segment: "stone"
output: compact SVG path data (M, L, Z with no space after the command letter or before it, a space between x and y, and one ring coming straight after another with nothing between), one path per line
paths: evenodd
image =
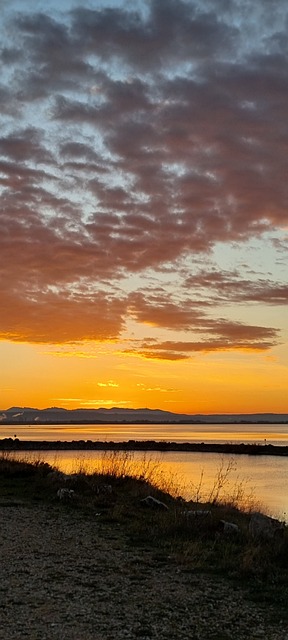
M256 540L271 540L276 537L281 536L284 532L285 525L278 520L258 512L256 512L251 515L249 526L249 532L252 538Z
M65 488L60 488L57 492L57 498L58 496L59 500L64 501L70 500L74 497L75 493L74 490L69 489Z
M161 510L168 510L168 506L163 502L149 495L140 501L142 505L151 508Z
M239 526L236 524L228 521L222 520L220 520L217 527L218 531L226 535L232 535L239 534L240 532Z

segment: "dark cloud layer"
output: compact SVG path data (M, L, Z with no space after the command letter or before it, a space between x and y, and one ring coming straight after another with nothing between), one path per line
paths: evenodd
M133 293L120 293L112 288L122 279L156 268L173 263L176 271L179 260L209 255L217 242L240 244L287 227L288 163L287 147L288 53L286 33L288 10L285 0L269 4L256 0L249 16L240 2L199 3L195 0L149 0L141 9L109 8L89 9L82 5L60 14L51 7L37 13L27 4L25 12L11 11L4 26L1 56L4 71L0 91L1 118L0 159L1 215L0 256L1 306L8 311L1 315L0 331L2 338L57 342L82 339L109 339L120 335L128 314L138 321L167 329L202 332L200 342L188 339L186 348L168 341L149 348L150 355L160 351L163 357L185 357L193 351L233 348L267 349L277 341L277 329L219 321L216 307L214 326L204 313L204 304L258 303L283 305L287 303L287 286L265 277L251 280L236 272L200 271L184 279L182 299L170 290L163 296L151 298L135 285ZM103 295L103 282L109 283ZM187 306L187 289L191 300Z
M130 311L135 319L145 324L160 328L185 331L189 335L199 336L198 340L185 339L180 341L170 340L163 341L155 339L144 340L133 344L128 352L138 354L148 358L157 358L174 360L187 358L190 354L202 352L206 353L215 351L244 350L264 351L278 344L278 331L271 327L255 326L220 318L211 317L201 307L201 303L194 305L187 299L183 301L181 306L171 303L167 297L159 295L151 297L142 295L139 293L130 297Z

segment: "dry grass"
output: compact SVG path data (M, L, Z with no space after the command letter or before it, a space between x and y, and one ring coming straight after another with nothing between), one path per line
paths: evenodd
M66 476L39 459L32 462L25 459L13 460L12 454L0 456L0 485L1 501L21 499L32 503L43 499L53 508L77 511L79 518L98 518L106 526L119 525L125 529L128 543L132 545L152 545L162 554L172 557L187 570L221 571L229 575L248 578L254 583L261 584L261 592L266 598L288 598L288 531L286 526L281 536L269 541L256 541L252 539L249 530L251 504L245 495L245 488L240 484L226 493L232 463L220 468L211 491L202 504L202 484L195 488L193 500L185 501L179 496L173 483L169 484L161 469L161 463L143 455L143 460L135 465L135 461L130 452L105 452L97 469L88 474L82 467L77 473ZM145 509L141 500L149 495L166 504L168 509ZM226 535L218 528L222 520L236 524L239 530L231 535ZM73 491L73 499L61 502L57 497L57 490L64 487ZM200 516L188 515L189 511L204 511Z
M202 468L198 482L191 485L190 489L191 499L196 504L224 505L232 509L236 508L242 511L249 513L253 511L261 511L260 503L256 500L253 490L248 485L248 480L244 480L237 477L231 485L231 476L237 468L237 461L233 458L222 457L221 461L212 483L207 489L205 486L205 472Z

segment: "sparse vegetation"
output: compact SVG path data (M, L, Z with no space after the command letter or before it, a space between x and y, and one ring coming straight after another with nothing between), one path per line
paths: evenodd
M253 539L249 530L251 510L251 500L246 505L243 496L243 487L228 496L223 491L232 467L232 462L225 468L220 468L212 490L205 503L201 502L201 483L196 487L193 500L187 501L179 496L173 484L169 487L161 472L161 465L144 456L142 465L136 465L129 452L104 454L99 469L89 474L80 468L78 472L68 476L40 460L14 460L11 454L3 454L0 460L0 501L2 506L19 501L33 503L46 500L52 509L74 510L79 514L79 518L99 518L104 525L120 525L125 531L128 545L150 545L164 558L171 557L187 571L199 571L220 572L236 579L249 579L252 591L263 598L284 605L288 595L288 528L284 525L279 534L269 540ZM168 509L149 508L140 501L149 495L167 505ZM56 491L64 487L71 492L67 500L60 501ZM237 526L228 533L223 530L223 521ZM245 506L239 508L239 502Z

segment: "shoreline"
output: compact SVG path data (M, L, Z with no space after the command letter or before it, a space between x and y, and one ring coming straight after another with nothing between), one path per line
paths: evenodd
M227 419L224 414L218 418L206 420L201 419L165 420L160 420L136 419L131 422L124 419L122 420L110 418L109 421L105 420L96 420L78 419L66 421L64 420L56 420L42 421L37 419L37 426L77 426L80 424L84 426L102 426L117 425L121 426L138 425L173 425L178 426L182 425L193 426L202 425L200 426L235 425L239 426L246 425L253 425L257 426L262 425L283 425L288 424L288 418L278 419L276 414L273 421L270 419L260 419L254 420L251 418ZM25 421L9 419L1 420L0 424L3 426L26 426L30 422Z
M220 484L208 504L182 499L169 493L169 487L155 486L145 471L145 464L135 478L125 474L116 461L107 473L63 475L44 463L11 460L1 458L0 473L1 556L0 579L2 587L1 628L3 640L17 640L21 638L60 640L135 640L175 640L179 638L221 638L287 640L287 572L285 562L287 547L287 530L284 524L264 516L264 522L279 526L284 536L255 540L251 525L251 514L238 509L235 500L227 505L218 501Z
M81 451L79 450L92 451L96 450L103 451L141 451L180 452L196 452L259 456L267 455L272 456L288 456L288 446L284 445L283 446L270 444L242 443L237 444L231 443L186 443L181 443L166 441L156 441L152 440L142 441L132 440L119 442L95 441L90 440L54 441L19 440L18 438L5 438L0 440L0 451L5 452L38 451L69 450Z

